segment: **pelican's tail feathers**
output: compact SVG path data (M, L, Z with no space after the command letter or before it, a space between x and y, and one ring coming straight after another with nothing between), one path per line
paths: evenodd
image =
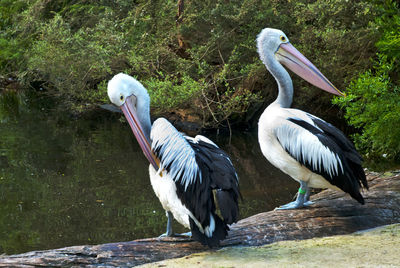
M196 224L191 218L189 218L191 231L192 233L192 238L197 241L204 245L211 247L209 248L217 247L220 245L220 241L226 238L229 228L220 218L220 217L214 214L213 219L214 217L215 225L214 229L215 228L210 235L211 236L207 235L207 232L202 232Z

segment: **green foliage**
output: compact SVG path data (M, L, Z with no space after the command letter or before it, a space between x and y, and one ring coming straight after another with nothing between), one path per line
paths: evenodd
M19 43L15 39L11 39L0 37L0 64L5 70L9 69L10 65L10 62L18 61L18 60L21 56L21 51L17 48L19 47Z
M389 8L390 17L382 17L377 19L377 23L383 31L381 39L376 43L379 50L378 57L375 61L374 69L362 73L354 80L350 84L346 91L347 95L345 98L336 98L334 102L338 104L346 110L346 118L350 124L360 129L362 132L354 136L356 144L363 152L371 158L378 157L384 154L393 159L398 159L400 156L400 129L396 126L400 126L400 77L398 76L400 55L400 34L398 30L400 27L400 11L394 3L390 2L383 8Z
M23 60L24 42L23 38L16 38L16 37L19 28L15 27L16 20L20 19L19 13L23 11L27 6L26 1L18 0L0 0L0 69L3 72L8 72L12 71L16 68L21 65L21 61Z
M387 154L393 157L400 153L400 129L396 127L390 127L400 125L400 87L394 84L390 79L389 74L394 68L394 62L388 62L387 56L380 56L375 72L369 71L362 74L356 79L352 81L347 89L347 96L344 98L336 98L335 102L346 109L346 118L350 124L362 129L362 134L355 134L355 141L357 145L364 153L368 153L372 156Z
M73 99L84 100L87 102L106 101L106 92L104 87L100 87L101 91L99 93L99 83L111 74L112 59L116 57L121 53L119 48L120 40L113 34L114 24L105 13L104 18L99 21L95 29L87 28L78 30L73 32L70 26L60 15L56 15L50 20L39 28L40 36L39 40L34 43L30 52L30 56L27 64L28 68L31 72L29 78L36 80L44 80L48 83L45 87L52 88L56 88L58 92Z
M377 19L377 24L383 33L380 39L376 44L379 51L390 59L396 62L394 63L392 73L399 71L400 69L399 63L400 59L400 35L399 31L400 23L400 8L396 2L388 1L387 0L387 4L382 4L383 14L385 14ZM400 81L398 77L396 82Z
M132 1L124 0L102 0L95 3L84 0L47 1L43 0L18 1L20 7L12 7L10 0L2 0L0 7L7 10L4 31L0 36L0 48L5 48L0 55L0 71L11 67L27 84L33 81L40 81L47 92L63 95L76 108L88 103L99 103L108 102L105 92L105 83L116 73L125 72L134 76L152 88L156 113L184 107L191 103L190 112L201 117L205 126L216 127L229 120L233 123L250 121L261 107L261 102L270 103L276 96L276 84L258 58L255 43L256 35L265 27L281 28L290 38L292 43L318 67L340 89L356 76L354 70L365 71L372 67L369 58L377 52L374 44L379 36L374 18L387 12L372 1L322 0L311 1L305 0L296 1L282 0L268 1L256 0L234 1L184 1L183 13L178 14L177 1L145 0ZM307 83L295 78L296 95L294 106L319 115L326 113L326 109L319 109L330 103L329 97ZM161 100L159 95L161 91L164 96L180 96L172 99ZM9 64L11 59L19 64ZM310 100L315 104L309 109ZM18 10L18 16L13 17Z
M151 100L151 106L159 110L185 108L190 107L193 100L200 95L203 87L202 81L198 82L187 76L181 78L166 76L161 79L153 77L152 76L149 80L143 81L144 85L148 89Z

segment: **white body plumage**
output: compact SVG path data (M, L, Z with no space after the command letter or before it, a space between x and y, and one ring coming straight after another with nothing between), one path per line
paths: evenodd
M156 171L152 165L149 165L149 170L150 180L152 187L162 206L165 211L170 211L178 222L186 228L190 228L189 221L189 216L191 213L182 203L178 197L176 193L176 184L167 172L165 171L162 172L162 176Z
M341 190L333 185L320 175L311 171L287 153L282 146L281 142L288 144L296 142L295 137L280 135L282 141L278 140L279 130L287 128L297 128L301 134L306 134L305 130L286 120L286 118L299 118L313 124L312 122L304 112L294 109L285 109L271 105L263 112L259 120L258 134L260 147L263 154L268 160L272 164L290 176L298 182L303 181L307 182L309 187L316 188L329 188L335 190ZM323 158L323 154L328 153L324 156L327 161L320 163L327 168L338 163L338 159L335 154L331 152L322 144L310 134L312 141L308 143L309 147L304 152L309 154L312 162L320 162ZM292 145L293 150L299 149L299 147L296 148L297 143Z
M211 237L215 228L215 222L211 213L210 216L210 224L204 228L202 226L190 211L181 201L176 193L176 185L174 181L168 173L164 171L161 174L152 167L152 165L149 165L149 170L150 180L153 190L158 198L163 208L167 212L171 212L175 220L177 221L186 228L190 229L189 217L194 221L197 226L207 237Z

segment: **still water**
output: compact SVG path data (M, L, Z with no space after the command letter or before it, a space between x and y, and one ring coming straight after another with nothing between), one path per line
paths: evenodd
M100 111L84 118L75 118L64 111L55 103L47 98L39 97L34 98L11 92L1 92L0 97L0 253L12 254L35 250L55 248L73 245L94 244L131 240L141 238L158 236L165 231L166 223L165 213L151 188L148 173L148 164L128 125L120 119L120 115L105 111ZM242 218L272 209L291 200L297 189L297 184L291 179L271 166L262 155L258 145L256 133L234 132L230 144L228 137L214 133L206 135L212 139L230 155L239 175L241 191L244 199L240 204L240 217ZM174 228L176 232L186 231L176 222Z

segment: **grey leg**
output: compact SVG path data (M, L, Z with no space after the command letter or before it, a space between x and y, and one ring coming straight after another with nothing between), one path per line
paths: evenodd
M173 216L171 212L169 211L167 211L167 218L168 216L167 225L166 233L160 235L159 237L169 237L173 236L172 226Z
M172 228L173 216L171 212L169 211L166 212L168 218L167 222L167 226L166 233L163 234L159 236L159 238L166 237L182 237L180 236L186 237L190 237L192 236L191 232L189 232L178 234L174 234Z
M281 206L277 208L274 209L277 210L284 210L301 208L307 206L309 201L308 201L310 193L309 187L308 187L306 182L302 181L300 181L300 187L297 196L296 200L287 204Z
M313 204L315 203L312 201L310 201L310 196L311 192L310 187L307 187L306 193L305 196L305 201L304 206L309 206Z

